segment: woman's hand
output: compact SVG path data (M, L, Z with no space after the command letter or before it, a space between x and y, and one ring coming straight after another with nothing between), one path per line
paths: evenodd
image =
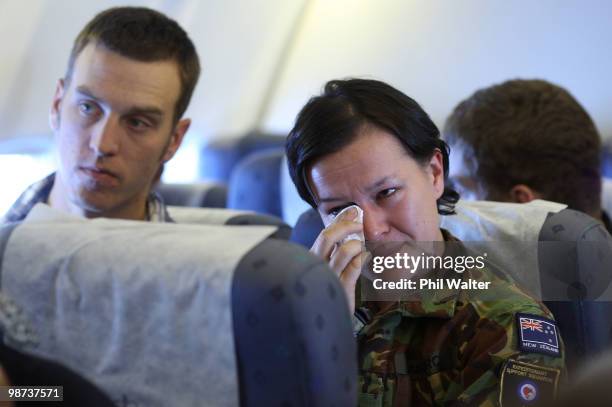
M366 252L362 252L362 248L363 242L356 240L350 240L342 243L343 239L353 233L363 233L363 225L355 221L358 214L356 208L352 208L340 215L338 220L327 227L319 234L310 251L318 256L328 262L330 267L339 278L347 296L350 312L353 313L355 308L355 291L356 283L361 273L362 264L366 261L368 256Z

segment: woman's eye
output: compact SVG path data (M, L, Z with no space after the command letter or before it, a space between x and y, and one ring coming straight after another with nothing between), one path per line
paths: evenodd
M357 205L353 202L350 202L350 203L332 208L328 211L328 214L334 217L338 216L339 213L346 208L353 205Z
M386 198L392 196L396 191L397 193L397 188L390 188L383 190L378 193L378 197L381 198Z
M333 208L328 211L328 214L334 217L335 217L342 211L343 207L336 207L338 208Z

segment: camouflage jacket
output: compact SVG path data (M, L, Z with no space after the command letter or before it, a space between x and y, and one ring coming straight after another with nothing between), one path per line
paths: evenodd
M555 393L560 376L564 374L564 349L551 313L545 306L522 291L506 276L492 271L490 267L479 270L472 269L463 273L460 278L491 282L487 291L454 289L432 290L424 292L418 301L380 302L363 303L373 316L357 336L359 357L359 407L431 406L503 406L524 404L537 405L536 394L540 387L547 386L546 391ZM551 342L555 340L557 353L538 350L524 350L531 331ZM457 240L445 231L445 240Z

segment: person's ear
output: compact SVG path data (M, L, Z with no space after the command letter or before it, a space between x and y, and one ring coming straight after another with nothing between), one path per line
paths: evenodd
M63 99L65 90L65 84L64 79L58 79L54 96L53 95L52 104L49 113L49 123L52 130L55 131L59 130L60 124L60 117L61 103Z
M183 140L185 135L191 124L191 119L181 119L175 126L169 142L164 153L162 157L162 161L165 162L169 161L174 155L180 146Z
M436 149L430 160L428 164L428 171L431 181L436 200L440 198L444 192L445 185L444 178L444 160L442 152L438 149Z
M530 202L541 197L539 193L528 186L524 184L517 184L512 187L509 192L511 202L518 203L525 203Z

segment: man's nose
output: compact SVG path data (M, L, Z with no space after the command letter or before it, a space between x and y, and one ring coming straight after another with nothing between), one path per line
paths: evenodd
M364 230L364 236L367 241L377 241L383 239L385 235L389 232L390 228L385 211L375 205L364 208L362 208L364 212L363 224Z
M120 131L119 124L116 119L110 116L100 120L99 120L91 130L89 146L96 154L96 156L101 157L111 156L117 154L120 146L120 140L119 135Z

